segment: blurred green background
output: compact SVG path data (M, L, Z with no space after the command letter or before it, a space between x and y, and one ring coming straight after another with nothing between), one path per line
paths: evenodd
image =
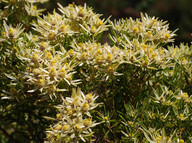
M50 13L52 10L57 8L57 3L61 3L63 6L67 6L69 3L76 2L74 3L78 5L82 5L86 2L88 6L93 7L94 11L98 13L103 14L103 18L106 18L112 15L111 19L117 19L122 18L131 17L135 18L140 16L140 12L146 13L150 16L160 17L158 18L161 19L166 20L169 22L170 26L170 30L174 31L174 30L178 28L178 31L176 32L177 36L175 39L175 44L177 45L181 42L187 43L191 43L192 39L192 34L191 36L192 30L192 0L50 0L47 4L46 2L46 7Z

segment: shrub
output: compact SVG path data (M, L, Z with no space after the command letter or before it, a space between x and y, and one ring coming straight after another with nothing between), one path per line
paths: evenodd
M42 1L34 0L13 0L7 1L5 0L1 2L4 6L1 12L0 23L1 21L0 50L0 78L1 96L0 103L1 119L0 123L1 137L1 142L43 142L47 143L82 142L125 142L176 143L191 142L192 138L192 113L191 115L192 107L192 47L182 43L178 46L174 46L175 31L170 31L167 22L141 13L141 18L135 19L130 18L111 21L110 18L106 19L102 19L100 14L94 13L92 9L85 4L84 6L78 6L73 3L65 7L58 3L58 9L46 15L42 15L43 10L37 8L39 2L46 2L46 0ZM104 35L108 36L109 42L103 43L101 41Z

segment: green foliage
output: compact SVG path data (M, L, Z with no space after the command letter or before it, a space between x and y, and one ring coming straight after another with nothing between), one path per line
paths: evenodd
M58 3L58 9L48 14L42 15L43 10L37 9L38 3L47 1L27 0L13 0L7 1L0 1L4 6L1 13L0 22L2 25L0 31L0 102L0 142L32 142L59 143L76 142L125 142L176 143L191 142L192 138L192 89L192 46L182 43L178 46L174 46L174 41L175 31L171 31L167 22L141 13L141 18L136 19L130 18L117 20L101 19L101 14L94 13L92 8L86 5L82 6L78 6L73 3L65 7ZM102 36L106 36L110 42L101 44ZM171 42L173 46L166 46Z

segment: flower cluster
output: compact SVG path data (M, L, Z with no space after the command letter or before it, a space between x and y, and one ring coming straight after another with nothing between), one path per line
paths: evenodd
M167 29L169 28L169 27L166 21L161 21L154 17L149 17L146 13L144 16L141 12L141 18L139 19L133 20L132 18L124 20L124 19L118 21L112 22L110 22L112 26L112 28L116 31L118 36L117 38L123 38L124 38L125 34L127 39L128 38L129 41L135 40L139 40L141 44L142 43L146 44L147 43L153 43L156 45L158 45L162 43L173 42L174 39L173 38L175 35L175 31L173 32ZM118 39L115 41L119 43ZM134 39L130 38L133 37L134 37Z
M80 140L80 139L85 142L88 141L92 141L93 131L90 129L100 123L95 123L95 121L92 121L92 117L90 113L90 111L97 107L99 104L94 102L98 96L96 96L92 93L85 95L81 92L80 88L77 88L77 92L76 89L72 89L72 95L71 97L67 97L63 100L63 104L56 106L56 107L59 111L59 112L56 116L57 123L55 125L51 126L49 130L47 131L47 135L45 143L68 142L76 142Z
M65 51L63 47L59 47L62 48L64 53L57 51L47 42L41 41L43 42L41 42L37 44L36 42L37 49L33 49L28 51L28 57L25 53L25 57L24 59L28 61L28 66L26 67L26 71L23 76L26 80L26 84L30 84L33 88L28 90L28 92L34 92L39 89L42 93L49 93L49 96L55 95L56 90L57 91L63 91L68 90L64 88L62 89L57 88L58 84L64 81L70 85L76 85L78 80L72 80L72 75L76 72L74 72L73 68L75 65L70 62L68 62L66 55L64 51Z
M24 18L24 17L23 14L26 13L29 15L27 16L36 16L34 17L41 15L44 10L45 9L37 9L37 4L40 3L44 3L49 1L47 0L1 0L2 3L6 3L6 5L0 15L0 19L6 19L7 21L8 17L14 18L13 19L17 18L17 15L23 16L22 18ZM17 19L15 22L18 21ZM13 16L11 15L14 14ZM27 22L26 20L25 22Z
M106 21L100 19L101 15L102 14L95 14L92 10L92 8L87 7L85 3L84 7L80 6L77 6L73 4L68 5L70 6L64 7L59 4L59 9L66 18L70 20L70 24L73 30L79 33L85 32L86 33L89 35L93 35L94 37L98 35L100 33L107 30L107 28Z
M62 37L71 36L78 34L83 34L83 31L89 35L93 35L95 36L100 33L107 30L106 22L103 21L105 20L101 20L100 17L101 15L93 13L91 8L90 8L85 5L84 7L71 4L66 7L61 6L63 5L58 4L59 6L59 10L60 10L62 14L58 14L58 13L54 11L53 14L48 14L47 16L43 16L43 19L39 17L38 18L37 23L33 24L35 28L34 29L40 33L41 33L41 38L46 40L50 40L50 41L58 39L58 37Z
M79 62L80 60L80 66L82 66L84 64L94 68L103 73L111 74L117 74L115 71L122 62L123 58L123 51L117 47L115 46L112 47L106 43L107 44L102 45L99 43L94 43L88 42L86 43L81 43L75 44L73 45L73 49L71 49L68 51L68 55L71 57L76 57Z
M37 21L38 22L33 24L35 28L33 29L35 30L40 33L41 33L41 39L46 40L52 41L56 39L56 37L62 37L67 34L69 35L73 35L74 33L73 29L70 28L69 24L69 20L65 18L56 12L55 13L55 10L53 14L48 14L46 17L44 14L43 18L38 17Z
M125 20L124 19L117 21L113 22L109 22L111 23L112 30L112 34L110 38L113 42L114 43L125 49L126 60L127 62L132 64L133 62L135 65L142 66L152 68L162 67L164 68L168 63L169 59L169 55L166 54L170 52L167 49L161 46L164 43L173 42L175 34L168 29L168 24L165 23L167 22L159 21L157 18L153 17L152 18L146 15L141 14L141 19L138 19L134 20L130 18Z

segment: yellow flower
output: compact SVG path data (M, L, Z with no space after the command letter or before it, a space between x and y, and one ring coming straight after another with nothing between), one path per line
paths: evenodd
M50 32L48 36L48 39L51 40L55 38L56 34L55 34L52 32Z
M96 58L96 62L97 64L101 64L102 62L102 57L98 56Z
M63 127L59 124L57 124L54 129L57 130L61 130L62 128Z
M114 72L114 68L112 66L108 66L110 67L106 70L110 73L113 73Z
M90 31L93 35L96 31L97 30L95 26L92 26L90 30Z
M6 37L6 32L2 32L3 39L4 38Z
M78 43L78 46L81 47L83 46L83 43Z
M59 76L63 78L64 78L67 72L66 71L63 67L59 72Z
M145 67L147 67L149 63L149 62L150 61L146 60L141 64Z
M74 53L73 49L70 49L68 52L69 56L72 57L73 57L75 53Z
M130 121L127 123L131 126L134 124L132 123L134 122Z
M43 87L44 83L44 80L42 79L38 79L37 84L39 87Z
M151 119L152 117L154 120L155 116L155 113L152 113L151 115Z
M91 52L92 51L92 47L90 47L87 49Z
M49 76L52 77L56 76L56 69L55 68L51 68L51 70L49 72Z
M85 51L83 54L82 52L81 58L82 60L86 60L88 57L88 55Z
M151 56L154 61L157 57L157 54L156 53L152 53Z
M65 124L64 126L63 124L62 130L64 131L68 131L70 127L69 125Z
M170 34L169 33L165 33L164 36L164 40L168 40L170 36Z
M163 55L164 54L164 50L163 49L159 49L159 55Z
M74 4L70 4L67 6L72 7L74 6Z
M49 93L54 93L56 89L55 85L50 85L48 89Z
M56 64L56 60L52 60L50 63L51 66L55 66Z
M103 23L100 19L97 23L97 25L98 27L102 25Z
M52 60L53 58L52 54L51 53L47 53L47 60Z
M173 72L174 74L173 70L170 70L169 73L170 76L173 76Z
M105 116L104 119L106 121L108 121L109 120L107 116Z
M57 120L61 120L62 119L62 115L60 113L56 114L56 116Z
M180 113L182 114L179 114L179 118L180 120L184 120L184 114Z
M33 71L34 76L38 76L40 74L40 70L37 68L36 67Z
M149 48L149 53L153 52L153 48Z
M115 28L116 30L120 30L121 27L118 25L116 25Z
M141 46L143 49L144 50L146 50L147 46L146 44L145 44Z
M31 8L35 11L38 9L36 8L38 7L34 6Z
M30 67L26 67L26 71L29 72L30 72L31 68L30 70Z
M181 139L180 138L179 143L184 143L184 141L185 140Z
M31 60L34 62L38 62L38 55L34 53L32 56Z
M151 31L147 31L149 32L145 32L147 33L145 34L147 38L153 37L152 36L152 32Z
M131 137L131 138L135 135L133 133L129 133L129 137Z
M66 62L65 65L66 69L67 68L69 67L69 63Z
M78 106L79 106L79 99L75 97L73 100L73 105Z
M184 114L182 114L178 115L182 118L184 117Z
M112 56L113 55L109 54L107 55L107 59L105 59L109 62L112 62Z
M100 49L98 49L96 54L98 55L102 55L102 50Z
M133 30L134 33L138 33L139 32L139 28L138 27L134 27Z
M184 56L181 60L181 64L186 64L187 62L186 58Z
M187 100L189 96L188 95L187 93L183 93L182 96L183 100Z
M67 109L67 113L68 115L72 115L73 113L72 109L68 108Z
M16 49L18 48L14 46L13 49L13 53L16 53L18 49Z
M156 19L152 19L154 25L158 24L157 23L157 20Z
M140 22L138 22L139 27L142 26L142 23Z
M90 117L89 119L85 119L83 122L83 123L85 127L90 127L88 126L92 125L92 121Z
M93 98L93 94L91 93L86 95L86 99L89 103L92 102Z
M86 104L85 102L81 108L82 110L83 111L85 112L89 110L89 105L86 101Z
M75 131L80 131L81 127L81 125L80 124L76 124L74 127Z
M79 9L78 16L83 17L84 17L85 14L85 10L81 7L79 7Z
M120 43L121 42L121 38L117 38L117 43Z
M58 30L60 32L64 32L66 27L66 25L62 24Z
M8 33L9 33L9 37L12 38L14 37L16 30L12 28L9 28Z
M175 57L177 53L178 49L179 48L174 48L173 55L173 57Z

